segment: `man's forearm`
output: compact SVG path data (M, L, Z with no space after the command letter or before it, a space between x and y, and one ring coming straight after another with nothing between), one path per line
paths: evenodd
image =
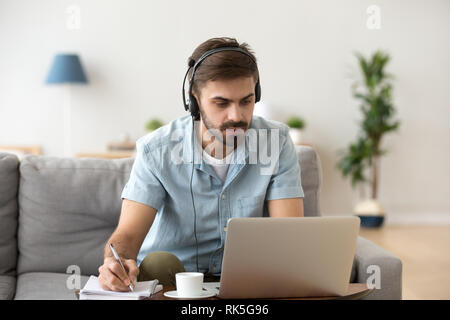
M270 217L304 217L303 198L287 198L285 199L268 200L268 208Z
M113 255L109 247L109 244L112 243L120 257L127 259L135 259L136 261L139 249L138 246L132 237L115 231L108 240L104 249L104 258L108 257L112 257Z

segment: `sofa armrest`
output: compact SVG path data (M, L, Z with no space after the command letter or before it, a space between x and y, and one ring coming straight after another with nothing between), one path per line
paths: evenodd
M0 300L12 300L15 294L16 284L16 277L12 276L10 276L0 275Z
M364 238L359 236L357 242L354 262L356 270L356 277L355 282L360 283L367 283L367 280L370 276L369 284L377 285L376 277L379 275L379 288L374 287L374 290L364 299L402 299L402 263L400 259L374 243Z

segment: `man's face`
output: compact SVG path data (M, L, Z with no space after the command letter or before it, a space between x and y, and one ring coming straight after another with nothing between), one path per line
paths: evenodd
M206 129L214 129L218 130L222 133L221 137L224 144L227 142L226 135L232 135L241 134L249 128L251 122L255 101L255 92L254 94L255 85L253 77L241 77L236 79L226 80L208 81L201 90L200 99L194 94L199 103L202 125L202 132ZM228 139L232 143L235 139Z

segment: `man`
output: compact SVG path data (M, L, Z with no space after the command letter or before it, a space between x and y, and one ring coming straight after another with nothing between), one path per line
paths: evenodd
M126 272L122 270L110 251L109 246L105 246L104 264L99 268L99 281L104 290L128 291L128 281L158 279L161 283L174 285L175 273L185 271L199 271L205 273L205 279L216 280L220 275L227 220L233 217L303 217L303 191L300 180L300 170L296 153L286 125L279 122L266 120L253 114L259 83L259 74L254 56L246 43L240 44L233 38L213 38L201 44L189 59L191 85L189 91L199 110L176 120L138 140L136 158L128 181L122 193L123 204L119 224L107 243L113 243L124 264ZM263 170L268 161L253 161L264 159L260 154L253 157L256 144L259 154L262 149L276 159L269 164L269 170ZM225 47L241 48L245 54L231 50L225 50L209 55L210 50ZM256 139L250 140L250 132L259 134ZM267 134L265 140L261 132Z

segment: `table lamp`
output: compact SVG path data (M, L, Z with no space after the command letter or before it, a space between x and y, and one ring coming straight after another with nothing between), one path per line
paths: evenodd
M64 156L69 157L71 156L71 107L70 84L87 84L88 82L81 63L79 56L75 54L56 54L53 61L45 83L48 84L62 84L65 92L64 107Z

